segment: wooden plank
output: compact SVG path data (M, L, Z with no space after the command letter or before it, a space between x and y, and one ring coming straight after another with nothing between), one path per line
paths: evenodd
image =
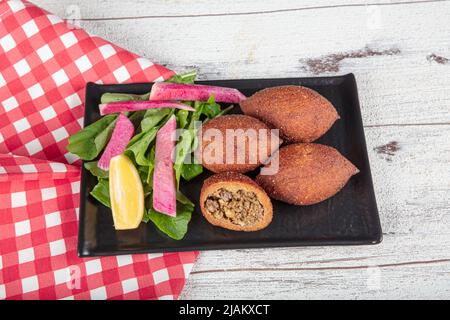
M382 0L305 0L300 2L291 0L280 0L276 1L266 0L255 0L251 1L243 0L239 0L231 2L226 0L196 1L174 0L161 1L149 0L122 0L120 5L114 0L95 0L91 1L87 4L85 0L32 0L33 3L49 9L54 13L62 17L71 17L76 11L76 7L80 8L81 18L85 20L116 19L125 18L148 17L183 17L211 15L215 16L234 15L272 14L293 11L302 11L335 8L340 8L373 5L384 6L393 6L401 4L405 5L409 4L429 2L439 2L444 0L398 0L394 1Z
M81 21L81 25L91 32L178 71L196 68L202 79L289 77L342 74L354 72L358 81L365 125L436 123L450 123L450 113L448 107L450 100L447 90L450 86L450 64L445 58L450 58L450 46L448 17L450 12L450 2L431 2L370 7L364 6L353 6L269 14L166 19L168 18L129 20ZM161 6L152 2L140 1L136 6L140 12L154 11L158 14L204 11L215 12L217 3L189 6L178 3ZM109 2L100 1L91 5L83 5L83 12L109 12L105 6L111 6L111 10L123 10L124 15L136 14L130 5L113 5ZM70 1L49 1L41 4L50 10L66 5ZM257 6L241 3L236 7L247 11ZM283 5L293 7L296 2L285 1ZM260 9L270 8L269 2L265 2ZM226 5L224 13L232 8Z
M425 234L442 229L443 225L450 222L450 209L448 205L450 201L450 171L447 166L450 161L450 126L420 126L380 127L366 128L365 130L375 190L383 225L384 233L406 233ZM446 235L450 232L444 229ZM390 149L394 143L395 147Z
M310 269L286 271L282 270L274 272L254 271L241 271L230 273L214 273L192 274L180 298L185 299L318 299L423 299L448 299L450 293L448 283L450 268L450 263L444 263L426 264L428 263L400 267L390 266L378 268L342 269Z

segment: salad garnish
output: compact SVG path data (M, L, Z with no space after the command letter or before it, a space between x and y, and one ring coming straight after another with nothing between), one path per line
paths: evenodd
M202 164L196 163L193 153L198 143L196 121L204 122L229 112L234 106L232 104L223 109L217 102L237 103L246 97L236 89L197 85L193 84L197 73L193 71L186 74L176 75L165 82L158 82L153 85L152 93L138 94L108 93L102 94L100 109L103 116L70 137L67 150L84 160L84 168L99 180L90 194L103 205L111 208L111 188L110 184L111 174L108 170L108 164L117 157L121 157L121 162L128 166L127 158L136 170L142 184L142 190L145 207L142 222L151 222L163 233L176 240L182 239L186 233L195 206L192 201L180 192L179 187L183 180L188 181L195 178L203 172ZM170 146L164 137L165 133L171 134L176 129L183 129L176 142ZM168 163L164 148L175 149L174 161ZM160 99L152 101L152 95Z

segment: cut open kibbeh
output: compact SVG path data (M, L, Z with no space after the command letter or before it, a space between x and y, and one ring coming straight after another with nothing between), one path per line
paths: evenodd
M216 226L231 230L240 231L256 231L265 228L272 220L273 209L271 201L265 191L252 180L248 177L242 174L233 172L227 172L214 175L206 179L201 190L200 201L201 211L207 221Z

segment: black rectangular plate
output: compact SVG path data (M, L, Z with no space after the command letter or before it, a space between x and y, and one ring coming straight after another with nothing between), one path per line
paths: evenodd
M331 101L341 117L318 142L335 147L339 151L360 169L360 173L352 177L343 189L332 198L313 206L295 206L273 200L274 214L272 223L265 229L255 232L236 232L212 226L203 217L197 204L202 183L212 173L206 172L190 182L181 182L181 190L197 205L184 240L175 241L163 234L151 223L142 223L138 229L125 231L116 231L113 226L113 221L110 209L100 204L89 194L96 183L96 178L83 168L81 180L79 232L78 251L80 257L141 253L198 250L300 246L319 245L358 245L379 243L382 238L381 228L371 176L355 79L352 73L344 76L308 78L262 79L199 81L198 83L236 88L248 96L264 88L282 85L301 85L314 89ZM117 92L142 94L149 91L152 84L99 85L90 82L86 87L85 126L95 121L100 117L98 107L101 95L106 92ZM235 112L240 113L238 105Z

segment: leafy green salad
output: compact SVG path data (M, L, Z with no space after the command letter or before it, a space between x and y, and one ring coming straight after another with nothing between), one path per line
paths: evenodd
M145 201L145 209L142 221L146 223L151 222L162 232L172 238L178 240L182 239L186 233L194 208L194 203L179 191L179 187L183 180L188 181L196 177L203 172L202 164L195 163L193 153L198 143L195 125L196 121L206 121L226 113L234 106L232 105L224 109L215 101L214 95L210 95L208 101L178 101L194 109L192 111L173 108L156 108L122 112L134 125L134 134L123 152L134 164L139 174L143 186ZM98 120L82 129L69 138L68 151L76 155L84 161L84 167L99 180L90 194L103 205L111 207L109 188L109 172L98 167L98 159L110 140L119 115L118 113L111 113L103 116ZM176 216L171 216L158 212L154 209L152 200L153 186L153 174L155 166L155 142L158 131L172 116L176 117L177 129L184 129L176 144L173 168L176 181ZM150 93L143 94L105 93L101 98L101 104L108 104L127 101L145 101L149 100ZM181 84L193 84L196 77L195 71L186 74L174 76L165 82ZM184 161L187 157L192 161Z

